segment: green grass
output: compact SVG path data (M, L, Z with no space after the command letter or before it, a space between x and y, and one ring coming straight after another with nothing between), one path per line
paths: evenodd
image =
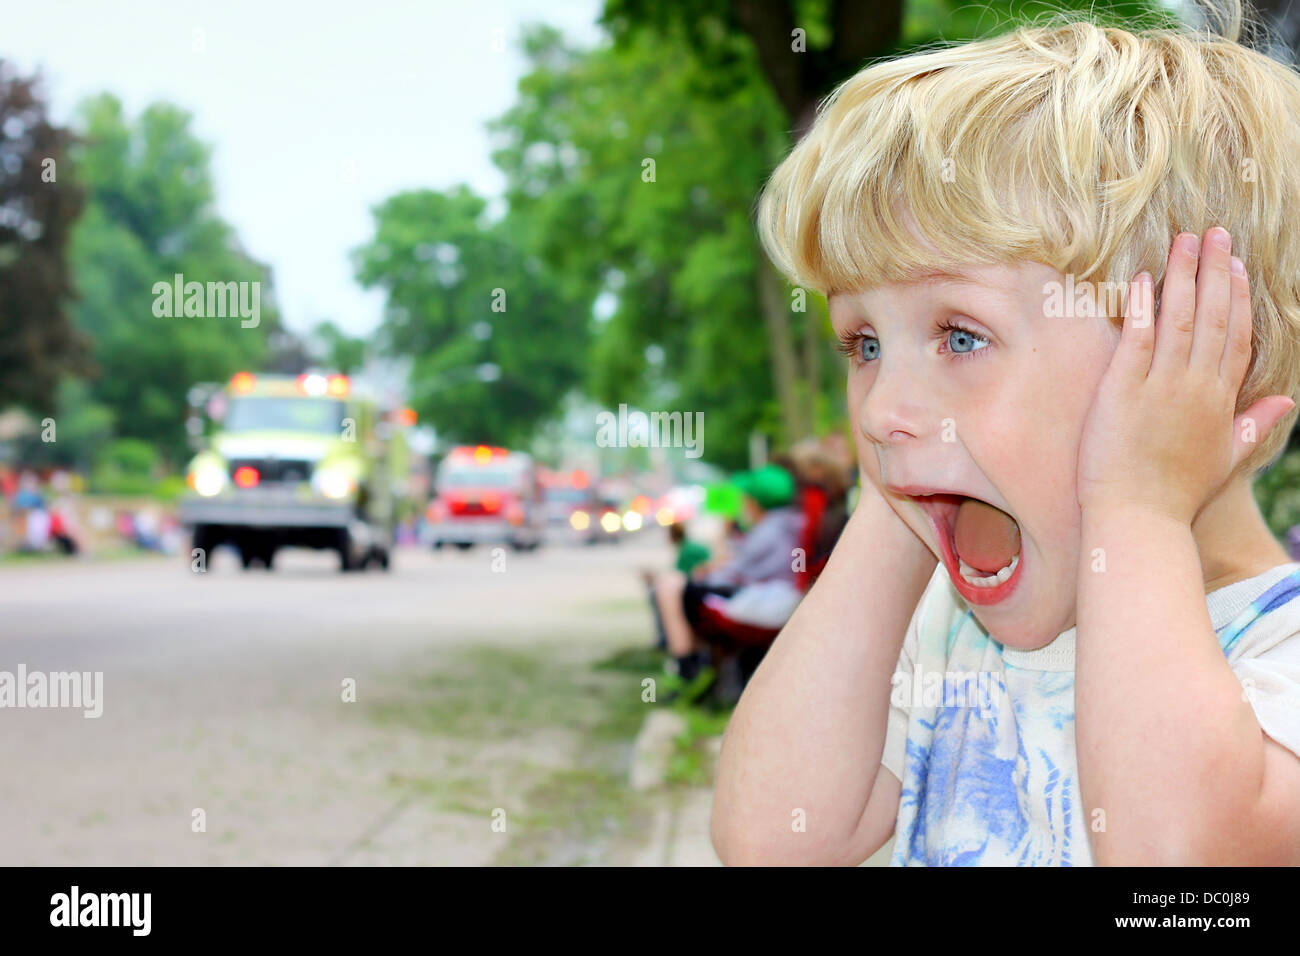
M661 700L674 689L680 692L679 697L667 706L681 714L686 720L686 730L674 740L675 748L666 770L665 781L669 786L688 787L712 787L714 775L713 758L707 746L708 739L720 737L724 733L734 708L730 707L720 708L709 699L701 699L703 692L714 675L711 668L689 683L664 674L665 652L640 645L619 651L597 664L598 668L656 677L657 695Z
M574 658L570 645L540 643L523 650L513 647L478 646L459 649L413 680L406 698L374 704L370 711L372 718L382 723L392 722L427 732L474 740L496 739L550 725L576 730L599 739L618 739L634 736L643 715L639 680L632 675L601 673L584 660Z
M170 556L128 545L97 549L92 556L84 553L70 556L56 551L32 552L0 552L0 565L17 565L64 564L88 561L96 562L107 561L132 560L146 558L164 559Z
M551 641L521 647L470 646L436 657L411 678L404 693L366 706L371 720L448 739L451 748L444 773L438 776L390 776L392 787L416 791L440 810L485 818L498 806L505 808L508 839L495 862L506 865L594 864L608 862L636 843L647 829L651 811L646 795L633 793L626 784L632 744L650 705L641 701L641 679L662 674L662 659L640 657L637 648L594 663L570 643ZM529 759L529 740L559 732L577 737L562 767ZM484 745L518 741L515 757L488 765L477 755Z
M722 736L731 717L734 708L712 710L683 702L672 706L685 717L687 724L686 730L674 740L675 748L666 769L665 780L669 785L684 787L712 787L715 771L712 754L707 747L707 741Z

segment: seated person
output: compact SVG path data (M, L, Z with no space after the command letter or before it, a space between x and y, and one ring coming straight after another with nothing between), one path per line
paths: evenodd
M678 659L679 673L690 680L699 663L695 656L700 647L696 634L703 602L709 599L730 615L729 611L763 620L790 613L800 596L795 580L792 556L799 543L805 516L793 505L797 487L789 470L773 465L738 475L734 481L744 494L744 505L751 527L727 563L696 582L679 571L662 574L656 583L655 594L670 653Z
M675 569L689 578L695 571L708 563L711 557L710 549L701 542L687 537L685 522L676 521L668 526L670 540L677 549ZM663 649L667 647L667 640L655 595L655 587L658 575L652 569L642 569L642 575L649 590L652 612L655 618L657 638L656 648Z

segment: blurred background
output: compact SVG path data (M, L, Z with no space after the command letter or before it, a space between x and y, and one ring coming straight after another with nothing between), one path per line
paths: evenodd
M853 504L856 481L842 382L823 299L787 285L761 253L751 217L764 178L811 123L819 100L869 60L1003 31L1048 8L1036 3L683 0L491 0L475 5L383 1L323 15L299 3L50 2L9 18L0 45L0 671L103 673L102 716L87 720L79 709L1 708L0 864L709 864L710 781L721 733L745 681L823 562ZM798 557L780 582L729 606L706 598L685 623L675 619L692 582L751 587L753 529L784 516ZM1292 450L1259 483L1260 504L1279 537L1300 521L1300 452ZM1130 25L1196 15L1183 4L1085 4ZM1272 55L1294 56L1300 12L1264 2Z

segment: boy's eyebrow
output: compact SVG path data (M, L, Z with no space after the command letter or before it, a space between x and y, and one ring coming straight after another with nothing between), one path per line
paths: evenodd
M960 269L951 270L937 267L916 273L911 277L917 281L925 281L938 280L971 285L982 284L982 282L969 273Z

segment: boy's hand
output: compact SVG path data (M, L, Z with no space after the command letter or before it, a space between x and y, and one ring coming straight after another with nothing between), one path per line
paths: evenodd
M1131 284L1120 342L1099 386L1083 430L1078 468L1078 497L1082 509L1104 505L1139 505L1189 523L1224 483L1232 471L1295 404L1288 396L1267 396L1234 417L1235 404L1250 361L1252 324L1248 278L1231 252L1228 232L1217 227L1206 232L1203 244L1194 234L1182 233L1173 243L1166 271L1159 319L1154 321L1154 290L1151 276L1144 272Z

